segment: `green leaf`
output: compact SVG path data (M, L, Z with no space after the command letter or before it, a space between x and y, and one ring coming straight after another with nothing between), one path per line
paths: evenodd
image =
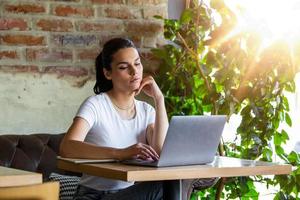
M179 21L181 24L185 24L189 23L192 19L193 15L193 10L191 9L185 9L182 13Z
M216 84L216 92L219 93L223 91L224 91L224 86L221 84Z
M277 119L275 118L274 117L272 121L274 129L277 129L279 126L279 122L281 122Z
M285 90L289 92L295 92L296 86L294 81L290 82L289 81L286 85Z
M289 104L288 99L284 96L283 95L282 100L283 104L286 111L289 111Z
M284 196L283 192L279 192L275 195L274 200L289 200Z
M293 151L287 156L289 157L287 157L290 163L294 165L299 165L300 163L299 153L298 155L297 153Z
M275 148L275 150L278 156L279 155L284 154L284 149L280 146L276 145Z
M285 121L291 128L292 124L292 121L288 113L285 113Z
M288 134L283 128L281 132L281 137L282 141L287 141L289 138Z
M281 144L282 140L281 141L281 136L277 131L274 136L274 144L278 146Z
M264 148L263 151L263 155L267 160L268 161L272 161L272 157L273 153L269 148Z

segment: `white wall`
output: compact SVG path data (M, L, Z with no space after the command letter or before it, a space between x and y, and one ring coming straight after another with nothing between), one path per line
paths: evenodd
M16 74L0 73L0 134L10 133L17 134L39 133L56 133L65 132L68 128L78 108L84 99L94 93L92 89L95 81L89 81L82 87L71 86L76 84L75 79L66 79L68 78L58 79L53 75L48 75Z

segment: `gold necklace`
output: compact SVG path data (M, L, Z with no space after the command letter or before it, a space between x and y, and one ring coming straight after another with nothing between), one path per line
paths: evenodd
M111 101L115 108L118 108L116 109L127 111L133 108L134 106L134 99L131 105L125 108L120 107L116 104L115 104L113 100L111 98Z

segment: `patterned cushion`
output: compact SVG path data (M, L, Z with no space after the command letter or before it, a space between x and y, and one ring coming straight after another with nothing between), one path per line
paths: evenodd
M55 173L51 173L49 177L49 180L52 181L59 181L60 185L60 200L72 200L74 195L76 191L77 186L80 180L80 177L74 176L68 176Z

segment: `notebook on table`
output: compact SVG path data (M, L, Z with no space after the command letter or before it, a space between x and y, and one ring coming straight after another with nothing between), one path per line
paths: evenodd
M85 159L73 158L69 158L65 157L57 156L57 159L70 162L73 163L79 164L82 163L100 163L113 162L117 162L117 160L111 159Z
M143 160L139 159L131 160L126 160L122 162L126 164L159 167L175 166L190 165L205 164L213 162L216 154L217 150L226 120L226 115L213 115L211 116L173 116L170 121L167 133L162 149L159 160L155 161Z

